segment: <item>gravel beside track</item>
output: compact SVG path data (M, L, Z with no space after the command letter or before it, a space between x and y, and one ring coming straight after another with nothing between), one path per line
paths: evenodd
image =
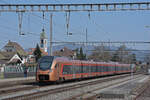
M137 89L134 91L134 95L136 95L134 99L135 100L150 100L150 78L147 82L142 85Z
M109 82L110 83L109 85L115 84L116 84L114 80L119 80L119 79L121 80L128 76L131 76L129 75L118 75L120 76L115 76L107 77L99 79L95 79L94 81L84 81L67 84L63 84L54 86L50 86L37 89L37 88L27 92L23 92L16 95L12 95L11 97L11 95L8 97L2 98L5 100L21 100L19 99L23 100L27 100L36 99L34 100L43 99L56 100L60 100L68 98L71 96L75 96L80 95L87 92L87 90L94 89L95 89L94 87L102 86L102 84L104 85L103 88L105 87L105 89L108 85L109 84L105 84ZM129 77L125 80L129 80L131 78ZM139 78L139 75L138 76Z

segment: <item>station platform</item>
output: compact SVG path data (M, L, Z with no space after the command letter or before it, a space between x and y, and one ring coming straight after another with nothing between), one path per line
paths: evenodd
M21 77L17 78L8 78L0 79L0 84L8 83L13 82L24 81L31 80L35 80L35 77Z

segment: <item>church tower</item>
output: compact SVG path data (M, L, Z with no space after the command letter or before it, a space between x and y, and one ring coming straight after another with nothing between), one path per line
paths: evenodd
M42 33L40 35L40 48L44 50L46 53L47 51L47 39L44 29L42 29Z

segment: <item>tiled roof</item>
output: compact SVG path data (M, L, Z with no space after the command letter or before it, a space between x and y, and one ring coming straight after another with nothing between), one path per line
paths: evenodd
M9 64L12 63L20 63L22 62L18 59L14 59L8 62Z
M16 53L17 52L0 52L0 56L1 54L2 56L0 59L10 60Z
M53 52L53 55L56 56L63 56L70 57L74 56L74 52L71 50L65 47L59 51L57 51Z
M5 64L9 61L7 60L1 60L0 58L0 64Z
M3 56L2 52L0 52L0 59L5 59L4 54Z
M17 53L19 53L19 55L24 56L28 55L27 54L24 50L18 43L9 41L5 46L4 48L7 47L11 47L15 48Z

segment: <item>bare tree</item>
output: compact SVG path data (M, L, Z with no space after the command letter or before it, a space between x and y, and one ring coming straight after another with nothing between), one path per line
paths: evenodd
M102 44L103 45L95 47L92 53L92 54L87 58L92 59L96 61L110 61L111 57L110 53L108 52L110 51L107 47Z

